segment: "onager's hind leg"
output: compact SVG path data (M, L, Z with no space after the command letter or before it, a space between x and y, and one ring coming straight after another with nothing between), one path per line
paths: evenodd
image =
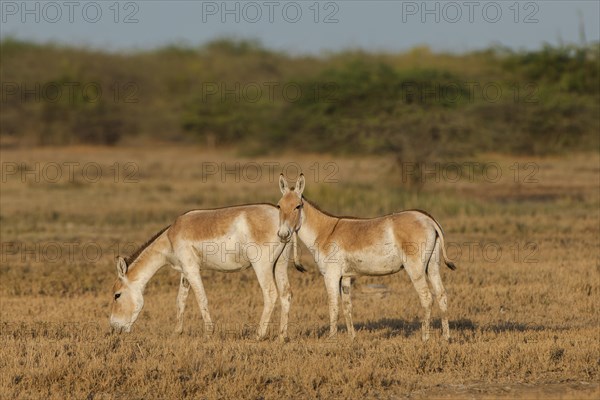
M352 317L351 289L351 277L343 277L341 281L341 290L342 304L346 322L347 329L351 339L354 339L356 335L353 324Z
M255 270L263 295L263 301L264 303L263 310L259 324L257 335L257 340L261 340L264 339L267 333L270 319L276 303L278 294L277 288L273 278L272 263L262 263L255 266Z
M441 254L440 249L440 239L437 237L435 244L434 250L429 262L427 271L428 277L437 300L438 305L440 309L442 322L442 330L444 339L449 340L450 338L448 317L447 316L447 299L446 292L441 280L440 271Z
M181 273L180 284L179 289L177 297L177 322L175 330L175 334L181 334L183 331L183 317L186 306L186 303L189 293L190 284Z
M411 263L412 265L405 267L419 296L424 311L424 315L422 323L422 337L423 341L427 341L429 338L430 325L431 309L433 301L432 296L425 277L425 268L422 267L422 263L420 260L416 260Z
M289 283L287 269L288 271L288 259L282 255L279 259L275 267L275 276L277 288L281 305L280 331L279 335L281 341L288 341L288 321L292 295L291 289Z

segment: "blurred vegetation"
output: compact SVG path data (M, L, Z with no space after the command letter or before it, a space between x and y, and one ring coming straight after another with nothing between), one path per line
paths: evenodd
M425 159L454 157L485 151L521 154L546 154L599 148L600 110L599 45L546 47L536 51L514 51L498 47L464 54L436 54L423 47L401 54L347 51L316 56L295 56L266 49L259 42L221 39L197 48L173 45L150 51L114 53L48 44L36 44L7 37L1 43L2 92L1 135L23 145L88 143L113 145L147 140L198 141L207 145L233 147L245 154L273 153L282 150L363 154L394 153L399 159L419 161Z

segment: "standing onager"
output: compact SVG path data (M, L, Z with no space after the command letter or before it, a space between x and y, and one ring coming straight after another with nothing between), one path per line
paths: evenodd
M351 337L356 337L352 321L351 289L351 277L363 275L375 276L393 274L404 268L412 281L425 311L422 336L423 340L428 340L431 309L433 300L426 278L428 276L442 314L443 337L449 340L449 326L447 316L447 299L440 275L440 261L444 261L449 268L455 270L455 265L447 261L442 229L435 219L426 213L415 210L405 211L371 219L363 219L347 217L338 217L325 213L301 196L305 186L305 178L301 173L294 188L290 189L283 175L280 176L279 185L283 195L277 206L280 210L278 235L282 241L288 241L295 232L309 249L324 277L329 301L330 323L330 337L337 333L338 308L338 297L341 290L342 304L348 331Z
M278 211L272 204L256 204L208 210L194 210L179 216L173 224L160 232L126 260L118 256L117 265L118 278L113 287L114 299L110 321L113 328L128 332L140 313L144 303L143 294L146 284L159 269L168 264L182 273L178 297L178 322L176 330L180 332L182 328L182 320L189 287L194 291L202 315L207 335L215 330L208 310L208 302L200 274L201 269L233 272L253 267L263 293L264 306L258 330L258 339L266 335L269 322L279 293L281 305L280 338L287 339L287 329L291 295L287 272L289 249L281 256L286 245L277 239Z

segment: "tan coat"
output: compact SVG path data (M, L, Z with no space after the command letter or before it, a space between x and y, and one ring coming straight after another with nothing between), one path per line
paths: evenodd
M169 265L183 274L178 296L178 322L176 331L181 332L185 302L190 286L195 293L205 325L205 332L211 334L214 328L208 309L208 302L199 271L208 269L226 272L233 272L253 267L263 292L264 306L258 330L258 337L262 338L266 335L269 321L278 296L282 307L280 327L280 338L286 339L291 294L287 273L287 262L289 258L289 247L277 238L278 220L278 210L271 204L254 204L219 209L190 211L178 217L173 224L160 232L128 259L118 258L117 263L118 278L113 288L114 298L110 324L117 330L129 331L143 307L143 290L150 279L162 266Z
M305 180L301 174L294 188L289 188L283 176L280 177L280 188L283 195L278 203L279 211L279 223L278 236L283 240L289 240L295 232L311 252L321 273L324 277L329 299L330 319L330 337L337 333L338 299L341 287L341 297L349 333L354 338L351 310L350 285L352 277L363 275L389 275L405 269L410 277L419 295L425 314L423 321L423 340L429 338L429 323L432 301L432 296L427 283L428 279L436 296L442 315L443 336L449 339L449 327L446 315L447 307L447 298L441 279L439 266L442 261L451 269L455 269L455 265L448 261L444 246L444 237L442 229L438 222L428 214L417 210L405 211L371 219L364 219L348 217L336 217L321 210L302 196Z

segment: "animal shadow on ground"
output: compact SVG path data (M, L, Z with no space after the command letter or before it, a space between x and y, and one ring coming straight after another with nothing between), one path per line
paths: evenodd
M357 333L364 332L376 333L386 338L403 337L407 338L421 330L421 322L418 318L410 321L402 319L386 318L375 321L359 322L354 324ZM329 333L329 326L325 325L312 330L304 330L300 335L306 337L310 336L318 338L327 337ZM456 322L450 322L450 329L471 330L476 330L475 325L469 320L461 320ZM345 324L342 323L338 325L338 335L344 335L348 333ZM441 329L441 322L432 320L431 329Z
M379 320L355 323L355 329L358 331L377 333L386 338L401 337L407 338L419 333L421 329L421 321L418 319L408 320L392 318L384 318ZM477 324L469 319L460 319L449 322L451 332L457 332L472 333L490 331L498 333L507 332L529 332L542 331L550 328L541 325L507 321L500 321L496 323ZM327 337L329 330L329 326L322 326L312 332L306 331L302 332L301 336L311 336L322 337ZM438 319L433 319L431 323L431 331L441 331L441 321ZM346 334L347 332L345 324L338 324L338 334Z
M370 321L365 323L357 324L358 329L370 332L374 332L383 330L385 332L383 336L387 338L397 337L401 336L407 338L421 331L421 319L414 319L410 321L402 319L386 318L376 321ZM468 319L462 319L454 321L449 321L450 331L474 331L477 329L477 325L472 321ZM441 331L441 319L432 319L430 327L432 332L437 331Z

